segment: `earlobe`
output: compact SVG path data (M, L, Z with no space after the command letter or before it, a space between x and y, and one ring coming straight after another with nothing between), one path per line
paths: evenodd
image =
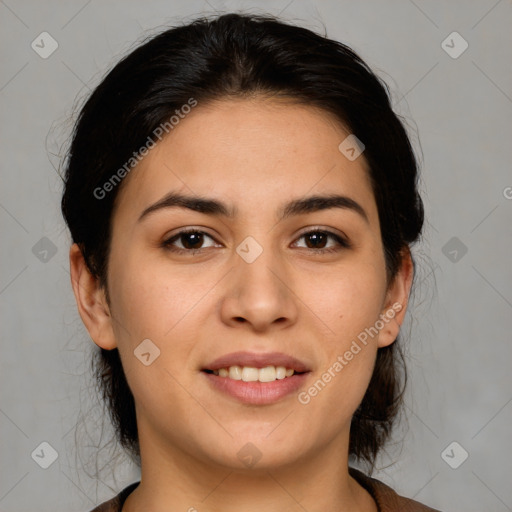
M105 295L104 289L100 286L98 277L92 275L87 266L79 246L76 243L71 246L69 257L70 261L70 268L71 282L77 304L78 310L84 324L94 342L100 347L107 350L113 349L117 347L117 343L114 334L111 315Z
M384 327L380 330L378 344L379 348L387 346L393 343L396 339L399 333L405 317L414 274L414 267L411 254L409 248L403 249L400 267L391 284L386 295L386 300L384 309L381 315L385 323Z

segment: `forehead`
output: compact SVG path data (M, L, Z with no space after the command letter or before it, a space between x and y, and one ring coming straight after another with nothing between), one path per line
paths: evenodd
M323 110L281 99L252 98L223 100L197 106L181 120L163 140L154 146L127 177L116 202L119 210L139 211L171 190L220 197L226 202L239 202L243 208L244 201L251 200L252 206L256 202L260 207L310 193L340 193L356 195L371 211L373 198L366 162L363 155L352 162L339 151L339 145L350 133L335 116Z

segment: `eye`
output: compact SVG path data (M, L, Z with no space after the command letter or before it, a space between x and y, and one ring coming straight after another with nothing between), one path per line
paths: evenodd
M162 246L172 252L193 254L207 247L214 247L215 244L204 246L205 239L214 240L211 236L204 232L196 229L187 229L179 232L163 242Z
M195 229L187 229L179 232L163 242L162 245L165 249L175 253L188 254L194 254L209 247L217 247L221 245L215 245L215 240L209 235L203 231ZM297 240L304 239L306 244L303 248L310 250L316 253L326 253L335 252L345 248L350 248L350 244L347 239L335 233L325 230L316 229L303 233ZM208 245L204 245L206 238L213 242ZM296 242L293 246L300 247ZM331 243L329 246L329 239Z
M305 239L306 243L306 248L318 253L336 252L344 248L349 248L350 245L347 239L335 233L325 230L316 229L302 234L298 240ZM329 239L333 241L329 247L328 243Z

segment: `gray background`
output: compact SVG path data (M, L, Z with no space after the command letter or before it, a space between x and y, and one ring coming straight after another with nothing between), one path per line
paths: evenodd
M104 73L143 36L198 14L235 10L267 11L321 32L326 25L328 36L348 43L391 85L396 111L407 117L416 149L420 152L415 130L419 131L423 161L423 190L428 220L423 241L415 250L419 268L413 307L406 330L412 333L407 345L410 379L404 417L374 475L404 494L445 511L512 511L512 466L510 426L512 422L511 334L512 162L512 1L325 1L287 0L271 2L212 1L0 1L0 34L1 164L0 219L2 232L0 290L1 320L0 454L0 511L86 511L137 478L137 470L121 457L114 472L100 461L114 460L114 445L100 451L99 463L95 446L107 442L112 432L101 427L102 410L97 403L89 374L91 343L78 316L69 281L68 250L70 242L59 211L61 185L57 172L71 127L75 103L89 93ZM58 42L58 49L45 60L30 46L44 30ZM441 45L456 30L470 46L457 58L452 58ZM47 470L38 465L51 455L30 457L41 442L48 442L59 456ZM451 53L462 48L460 39L447 40ZM461 465L463 450L470 455ZM455 440L458 445L443 452Z

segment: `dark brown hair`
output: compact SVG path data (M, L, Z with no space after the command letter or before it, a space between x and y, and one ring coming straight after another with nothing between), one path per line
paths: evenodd
M120 186L99 197L97 192L132 156L156 129L192 98L200 104L229 97L246 97L257 94L284 97L331 113L365 145L364 157L367 163L378 210L389 281L396 275L404 252L420 235L423 222L423 205L418 193L418 166L409 140L401 120L392 110L388 88L353 50L341 43L270 16L228 14L211 19L201 18L186 25L169 29L151 38L120 61L94 90L80 111L66 163L65 184L61 207L73 239L80 246L89 270L106 289L113 206ZM402 353L397 339L391 346L379 349L372 378L366 393L352 419L349 450L350 454L373 465L376 455L388 437L401 402L405 383ZM117 348L110 351L100 349L96 363L96 374L111 415L118 439L124 448L137 457L139 450L134 400L125 377Z

